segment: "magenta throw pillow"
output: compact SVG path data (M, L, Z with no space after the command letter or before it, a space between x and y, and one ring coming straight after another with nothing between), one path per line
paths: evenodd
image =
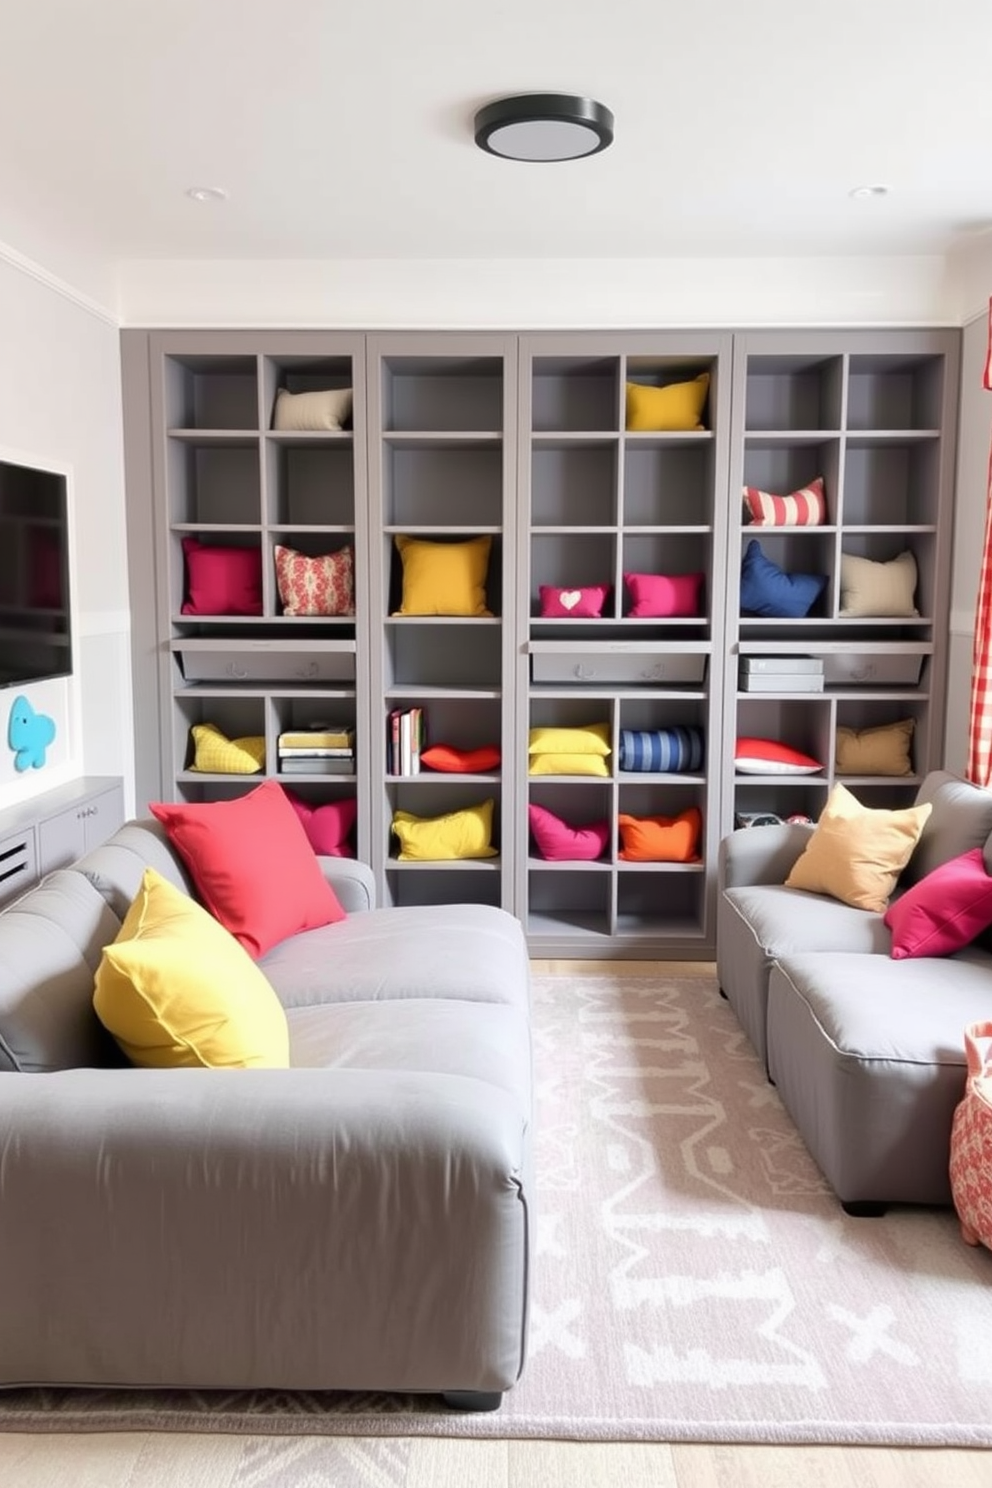
M943 956L964 947L992 923L992 877L985 870L982 848L978 847L941 865L891 903L884 916L884 922L892 933L891 955L894 959Z
M284 791L303 826L311 846L317 855L335 857L354 857L355 853L348 840L357 816L357 798L350 797L314 806L291 791Z
M602 616L604 606L610 591L610 585L598 585L572 588L541 585L539 589L541 618L598 618Z
M182 613L206 615L262 615L262 571L260 550L256 547L230 547L205 545L195 538L187 537L181 542L186 561L186 591L189 598L182 604Z
M574 829L542 805L530 804L528 808L530 828L540 854L545 860L566 861L591 861L600 857L609 842L610 834L610 821L604 820Z
M672 575L625 573L624 579L630 593L632 603L629 618L682 618L699 616L702 612L701 600L704 572Z

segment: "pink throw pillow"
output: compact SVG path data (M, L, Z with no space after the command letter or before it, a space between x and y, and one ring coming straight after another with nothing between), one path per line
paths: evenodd
M624 579L630 592L632 603L629 618L646 618L651 617L682 618L699 616L702 612L701 600L704 572L671 575L624 573Z
M256 547L230 547L205 545L195 538L187 537L181 541L186 562L188 600L182 604L182 613L206 615L262 615L262 571L260 550Z
M562 861L591 861L600 857L610 840L610 824L608 820L599 821L580 828L573 828L546 808L537 804L529 804L528 811L531 831L541 856L547 860Z
M164 826L169 839L185 863L205 908L231 933L255 960L290 935L343 920L347 915L323 875L300 822L278 781L268 780L242 797L209 803L150 803L149 810Z
M598 618L602 616L603 609L610 592L610 585L600 585L572 588L541 585L539 589L542 618Z
M992 923L992 877L985 870L982 848L977 847L934 870L890 904L884 916L884 923L892 932L891 956L895 959L942 956L964 947Z
M354 826L357 815L357 798L350 797L314 806L287 789L285 793L303 826L314 853L325 856L350 858L356 855L347 840Z

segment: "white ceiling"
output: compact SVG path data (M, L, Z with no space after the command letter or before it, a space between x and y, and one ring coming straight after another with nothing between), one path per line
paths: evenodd
M983 0L722 0L697 5L647 0L231 0L0 0L0 238L27 253L41 241L69 243L108 262L132 259L632 258L938 254L992 225L992 2ZM616 115L616 143L600 156L554 165L512 163L487 156L472 143L475 109L504 93L547 90L583 93L605 102ZM200 206L184 194L194 184L225 187L227 202ZM853 200L850 189L877 182L892 187L884 200Z

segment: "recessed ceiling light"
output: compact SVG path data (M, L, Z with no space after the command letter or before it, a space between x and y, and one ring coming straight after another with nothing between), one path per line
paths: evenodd
M855 199L872 199L884 197L890 193L891 189L887 184L871 184L857 187L851 190L848 194Z
M194 186L187 189L186 194L194 201L206 203L226 200L228 194L223 188L216 186Z
M475 143L486 152L513 160L548 162L569 160L595 154L607 148L613 140L614 116L608 108L592 99L561 93L533 93L502 98L479 110L475 116Z

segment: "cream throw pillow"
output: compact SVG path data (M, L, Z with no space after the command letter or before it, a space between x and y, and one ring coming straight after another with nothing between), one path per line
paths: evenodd
M353 393L351 388L313 391L294 394L285 389L277 390L272 429L279 431L333 431L342 429L352 410Z
M841 553L841 617L915 617L918 613L914 603L917 580L917 565L913 553L908 549L889 562L881 562L846 553Z
M804 850L786 880L787 887L828 895L856 908L883 914L901 871L906 866L933 807L930 802L901 810L867 809L840 783L835 785Z
M200 905L149 867L115 941L105 948L95 979L94 1007L97 1015L133 1064L150 1068L205 1067L289 1067L289 1036L284 1008L262 972L232 935Z

